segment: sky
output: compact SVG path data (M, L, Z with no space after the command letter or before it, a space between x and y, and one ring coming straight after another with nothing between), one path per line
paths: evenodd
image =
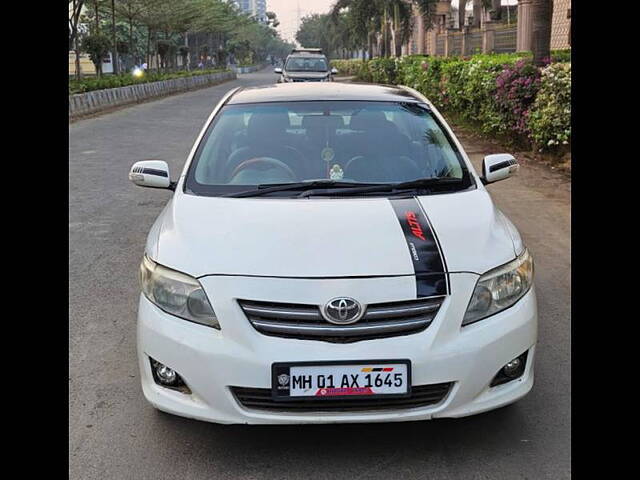
M280 22L278 30L283 38L291 41L295 41L295 34L298 28L298 6L300 11L300 18L313 13L327 13L336 0L266 0L267 11L271 11L275 12ZM502 5L516 5L516 0L502 0ZM452 5L457 6L458 0L453 0Z
M298 4L300 9L300 18L313 13L327 13L336 0L266 0L267 11L273 11L281 23L277 29L283 38L294 42L296 32L298 28Z

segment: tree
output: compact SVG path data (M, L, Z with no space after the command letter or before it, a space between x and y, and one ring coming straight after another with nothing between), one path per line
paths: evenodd
M82 9L84 5L84 0L69 0L69 49L74 49L75 55L75 69L76 79L80 80L82 76L80 65L80 48L78 38L78 25Z
M157 50L160 57L160 67L166 69L167 65L168 56L171 51L172 46L176 46L169 40L158 40L156 46L157 44Z
M113 73L117 75L119 72L119 64L117 43L116 30L116 21L115 4L115 0L111 0L112 29L112 36L111 43L113 47Z
M402 47L410 38L413 28L413 14L411 5L403 1L401 1L392 3L393 13L393 18L392 39L394 46L395 57L401 57L402 53Z
M117 54L128 52L126 59L132 61L143 61L145 55L150 66L152 57L160 59L164 68L175 65L180 54L189 65L188 56L195 56L203 50L221 62L225 59L229 46L235 44L240 49L247 50L240 55L262 60L268 51L281 51L292 46L282 40L274 29L279 24L276 15L269 11L266 24L262 24L242 13L233 3L226 0L83 0L87 7L80 22L89 25L92 34L108 33L114 46L114 65L117 69ZM73 7L78 0L70 0L70 46L73 45L74 26L79 20L72 17ZM128 48L120 48L123 39L128 39ZM178 45L184 45L188 50L179 50Z
M381 31L382 21L382 12L381 5L378 0L337 0L331 10L331 14L334 19L339 16L342 11L347 11L352 23L351 32L357 36L359 42L362 42L367 45L367 49L370 59L374 54L374 45L377 39L377 32Z
M550 49L551 31L553 7L553 0L533 0L531 7L532 17L532 42L533 60L536 65L543 65L550 56Z
M483 0L473 0L473 22L472 26L475 28L480 28L481 24L481 20L483 9Z
M278 27L280 24L279 20L278 20L276 15L274 12L268 11L267 13L266 11L267 23L268 25L274 28Z
M178 49L180 55L182 59L182 65L186 67L188 67L188 65L189 47L185 45L181 45Z
M143 39L144 32L140 31L141 22L141 18L145 5L143 0L117 0L115 6L117 19L126 24L128 40L128 46L127 50L130 61L137 62L136 58L141 50L138 45ZM119 52L122 50L119 48Z
M466 14L466 8L469 3L472 0L458 0L458 19L459 29L460 27L461 31L465 24Z
M76 41L78 34L78 25L80 17L81 12L84 5L84 0L69 0L69 50L73 49L76 45Z
M100 34L90 34L83 39L82 44L82 49L88 53L92 62L93 62L95 67L97 76L100 77L102 74L102 62L104 58L109 52L110 46L111 48L110 40L106 35Z
M331 13L334 19L345 10L356 19L366 30L370 55L373 53L373 46L377 41L379 50L382 56L389 56L393 54L400 57L402 45L408 40L413 28L412 20L413 16L412 5L417 7L425 21L425 25L429 28L432 24L437 0L337 0L332 8Z
M491 19L494 20L500 20L502 16L501 0L491 0L490 3L490 11Z

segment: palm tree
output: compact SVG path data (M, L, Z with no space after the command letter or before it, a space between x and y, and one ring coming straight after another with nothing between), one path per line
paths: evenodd
M550 57L550 50L551 30L553 7L553 0L533 0L531 7L533 23L532 34L532 44L533 60L536 65L544 64L544 60Z
M335 23L339 15L342 10L347 9L351 18L352 33L369 46L367 48L370 57L373 57L373 41L376 31L378 31L381 23L378 8L377 0L337 0L330 11Z
M396 57L400 57L402 54L402 47L410 38L413 28L413 17L411 4L403 1L394 3L392 38L394 45L394 52Z
M486 0L473 0L473 28L480 28L481 24L481 20L483 8L485 5Z
M458 0L458 21L459 27L462 31L465 21L466 13L466 7L469 1L470 0Z
M368 41L370 56L373 52L373 45L377 38L377 31L381 33L379 44L379 50L382 56L390 56L392 41L394 46L394 55L400 56L402 44L406 42L412 30L412 4L416 5L425 20L425 24L431 26L433 18L433 14L437 0L337 0L330 12L335 19L343 9L348 9L349 13L364 27Z

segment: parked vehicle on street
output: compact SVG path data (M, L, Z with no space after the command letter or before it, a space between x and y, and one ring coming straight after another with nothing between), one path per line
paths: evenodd
M507 405L525 396L533 386L537 320L532 258L515 226L494 204L484 185L509 178L519 167L510 154L486 155L479 175L446 121L425 96L407 87L328 83L303 83L231 90L217 105L199 135L179 177L172 181L166 161L137 161L128 175L136 185L173 190L173 195L150 230L140 269L142 290L138 312L137 345L143 393L152 406L174 414L218 423L281 424L406 421L471 415Z
M329 82L333 81L333 75L338 73L337 69L331 68L327 57L323 54L321 49L315 48L309 48L307 49L294 49L291 54L287 56L283 67L278 67L274 69L274 73L279 74L277 83L300 82Z

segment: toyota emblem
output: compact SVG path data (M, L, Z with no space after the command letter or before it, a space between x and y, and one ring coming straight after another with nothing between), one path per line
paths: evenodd
M354 323L360 319L364 313L364 310L359 302L352 298L346 297L339 297L331 300L322 308L323 317L329 322L334 324L343 325Z

